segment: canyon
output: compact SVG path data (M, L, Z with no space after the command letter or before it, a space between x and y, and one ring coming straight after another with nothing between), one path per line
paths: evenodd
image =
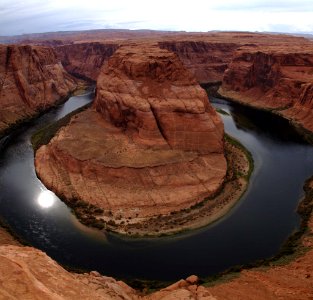
M76 79L67 73L92 81L97 81L97 95L93 107L73 117L68 126L61 129L48 145L41 148L36 155L37 172L47 185L68 199L87 198L89 202L107 211L111 211L110 215L136 218L168 213L174 208L187 208L192 198L195 201L216 191L223 180L226 170L222 138L223 126L198 84L215 85L215 92L224 97L251 106L272 111L290 120L310 133L313 129L312 108L313 89L312 42L303 38L289 36L246 33L180 33L175 35L163 33L152 36L146 32L140 37L132 33L119 33L116 39L112 32L105 39L100 32L67 36L63 39L56 33L52 44L49 33L39 40L29 37L28 45L0 46L1 98L0 119L1 131L5 132L13 124L29 118L54 105L76 88ZM312 237L313 219L310 215L305 233L300 240L300 252L290 261L240 272L237 277L211 287L202 286L195 275L154 293L145 295L121 282L94 272L87 274L69 273L41 251L20 245L4 232L0 234L0 276L1 280L0 298L7 299L23 296L34 299L186 299L311 299L313 292L313 244ZM115 199L121 194L128 201L133 201L141 205L140 211L130 211ZM192 134L187 138L174 128L172 120ZM97 193L100 185L114 201L101 199ZM128 191L126 177L137 186L138 199L133 191ZM94 187L94 174L100 175L106 180ZM146 202L152 198L158 205L158 212ZM103 156L99 157L95 149L100 145L103 149ZM307 185L307 194L311 196L312 182ZM167 176L169 163L174 166L170 168L173 179ZM120 179L112 183L108 173ZM157 182L166 183L166 189L162 190ZM189 176L179 176L183 167ZM143 185L150 193L139 189L139 183ZM107 189L107 184L114 185L114 191ZM80 140L73 143L76 135L82 136ZM181 203L176 203L177 195L181 195ZM160 100L164 97L169 100L163 104ZM205 184L214 178L214 185ZM183 199L184 195L190 193L192 197ZM155 197L163 193L169 196ZM88 193L91 187L95 194ZM193 99L190 104L185 98ZM181 117L188 115L187 121ZM152 181L147 175L154 176ZM149 101L142 101L148 96Z

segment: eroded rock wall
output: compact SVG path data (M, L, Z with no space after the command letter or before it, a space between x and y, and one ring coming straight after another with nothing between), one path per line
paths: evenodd
M217 83L222 81L223 75L234 54L235 50L239 47L238 43L217 42L213 41L212 42L204 40L204 41L197 40L193 41L189 40L183 41L165 41L159 42L160 47L176 53L189 71L193 74L196 79L200 84L213 83Z
M54 105L61 99L65 97L76 88L76 81L67 73L51 48L25 45L26 46L16 46L18 45L6 46L0 45L0 132L2 132L14 124L37 114L37 113Z
M229 66L224 75L222 86L219 91L221 95L263 109L272 109L312 131L313 127L312 101L313 97L313 55L312 48L306 45L302 46L291 44L289 49L272 46L270 47L244 48L238 51Z
M65 69L71 74L78 77L89 80L96 81L97 78L103 65L108 59L116 50L119 46L119 43L91 42L82 43L74 43L55 47L55 50Z

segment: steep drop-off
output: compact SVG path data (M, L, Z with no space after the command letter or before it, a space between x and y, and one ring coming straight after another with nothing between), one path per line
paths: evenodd
M226 161L224 157L223 126L221 120L209 103L205 92L197 83L193 76L188 72L175 54L154 45L140 45L121 46L111 58L98 77L96 99L93 108L81 113L73 118L68 126L60 130L47 146L43 146L36 152L36 169L39 176L48 187L71 201L82 199L104 210L104 221L114 220L121 226L127 217L127 222L139 223L145 218L168 214L191 206L216 192L222 183L226 172Z
M51 48L35 46L4 46L0 45L0 134L13 125L23 120L34 116L39 112L54 105L61 99L65 97L76 88L76 82L64 69Z
M240 49L235 56L224 75L222 86L219 91L220 95L260 108L273 110L282 115L300 124L307 129L313 131L313 115L312 111L313 89L313 56L312 45L303 44L305 45L290 44L288 48L279 46L263 47L248 47Z
M116 50L120 45L117 43L110 43L92 42L87 43L76 43L65 45L55 47L55 50L65 69L71 74L75 76L90 80L96 81L97 78L103 65L108 59Z

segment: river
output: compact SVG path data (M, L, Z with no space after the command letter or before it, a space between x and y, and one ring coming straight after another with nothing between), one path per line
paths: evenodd
M230 115L222 115L226 132L240 140L253 155L255 166L247 192L227 216L210 226L170 237L143 239L133 239L111 234L105 234L80 224L63 202L52 194L47 198L41 196L45 194L46 189L36 176L34 168L34 156L30 140L32 134L42 127L61 118L73 110L91 101L93 94L88 93L84 95L71 97L64 105L52 110L25 126L4 143L0 153L0 216L16 233L33 246L42 250L58 262L69 267L91 270L96 270L105 275L125 279L140 278L154 280L177 280L193 274L204 276L213 275L234 265L250 263L256 260L270 257L279 251L282 244L290 234L299 227L300 221L296 209L303 192L302 188L305 180L313 174L313 148L300 138L287 121L267 113L254 110L219 99L213 99L214 106L225 110Z

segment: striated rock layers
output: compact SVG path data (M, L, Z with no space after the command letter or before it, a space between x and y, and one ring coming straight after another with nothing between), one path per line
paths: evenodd
M290 44L289 47L272 46L264 47L243 47L236 55L224 75L222 86L219 91L221 95L260 108L271 109L288 118L300 124L308 130L313 131L313 116L312 112L313 102L313 53L312 48L313 44L303 45Z
M118 43L111 43L91 42L86 43L76 43L55 47L55 50L63 65L66 70L71 74L75 76L90 80L96 81L97 78L103 65L108 59L114 53L118 47Z
M187 69L192 73L200 84L215 83L221 82L225 71L232 58L235 51L240 45L238 41L231 43L206 40L204 37L204 41L199 40L165 41L159 42L160 47L176 53L184 64Z
M40 111L55 105L57 101L66 96L75 89L76 85L75 81L64 69L51 48L32 46L6 46L0 45L0 134L14 124L35 115Z
M170 213L193 205L216 192L223 182L226 172L226 163L223 151L223 123L209 103L205 91L199 86L194 78L183 66L181 62L175 54L154 45L139 44L120 47L110 59L107 65L98 77L96 99L92 108L73 117L69 125L61 129L48 145L41 147L36 154L36 169L39 176L48 187L68 199L82 199L101 208L114 220L126 218L134 222L144 218Z

